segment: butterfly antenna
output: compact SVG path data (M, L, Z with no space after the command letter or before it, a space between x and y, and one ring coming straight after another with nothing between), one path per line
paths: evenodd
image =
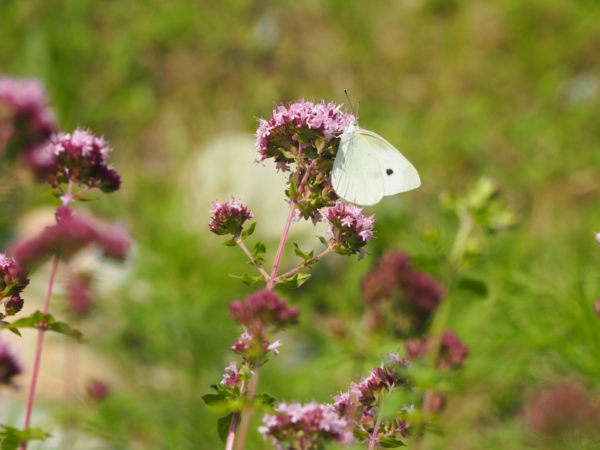
M355 115L355 117L358 117L358 113L360 106L360 101L358 101L357 107Z
M347 98L353 113L353 115L357 116L355 115L357 114L355 114L353 106L347 91L348 90L344 89L344 92Z

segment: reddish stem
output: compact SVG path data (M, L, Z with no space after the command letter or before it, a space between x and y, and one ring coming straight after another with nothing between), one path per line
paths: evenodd
M378 416L372 435L370 437L370 441L368 449L373 450L375 447L376 442L378 441L377 437L380 424L381 420L381 413L379 413Z
M233 415L227 440L225 450L233 450L233 446L235 441L238 424L239 424L240 414L239 412L234 412Z
M244 411L239 431L238 438L235 448L235 450L243 450L250 423L250 418L252 413L252 409L248 408ZM258 373L258 366L251 379L247 398L251 400L255 396L258 384L259 372Z
M272 290L275 284L274 282L282 255L283 250L294 214L297 203L297 198L290 203L290 209L286 223L283 232L276 255L270 278L267 285L267 289ZM298 188L299 196L309 178L310 173L316 164L316 160L314 160L308 167Z
M30 425L31 416L35 394L40 365L43 346L43 341L45 330L42 326L38 331L38 337L31 384L29 393L25 421L25 429L28 429ZM44 309L44 314L48 314L51 297L58 264L58 255L55 255L53 259L50 277ZM27 444L25 443L21 443L21 450L26 450Z
M234 412L233 415L226 444L225 450L233 450L236 437L236 434L241 414L240 412ZM246 383L242 382L240 389L240 397L244 394L246 387Z

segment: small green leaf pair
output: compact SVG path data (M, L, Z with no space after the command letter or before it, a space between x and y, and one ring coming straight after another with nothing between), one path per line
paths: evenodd
M0 431L0 450L16 450L22 443L26 443L33 440L44 440L51 436L50 434L39 428L29 428L25 430L20 430L11 426L0 425L2 427L2 431Z
M83 342L83 334L69 325L63 322L58 322L51 314L45 314L40 311L37 311L27 317L22 318L11 323L4 321L0 322L1 326L20 336L21 336L19 329L22 328L34 328L52 331L74 338L79 342Z

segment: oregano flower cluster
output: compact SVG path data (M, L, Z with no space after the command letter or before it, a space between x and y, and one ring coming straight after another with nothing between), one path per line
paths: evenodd
M39 178L49 183L52 187L57 188L62 184L71 182L80 186L84 185L90 188L98 188L107 194L120 188L121 180L119 174L107 164L107 159L112 149L102 137L96 137L90 131L77 128L73 133L59 133L53 134L45 145L30 155L29 161ZM71 199L66 199L67 203Z
M273 157L277 168L283 171L291 171L290 164L296 166L290 175L289 182L290 187L285 192L289 199L297 202L297 209L304 218L318 218L318 210L333 204L338 198L331 185L330 174L340 141L339 137L347 126L355 121L354 115L342 111L341 105L323 102L315 103L301 99L296 102L277 106L269 119L260 119L256 135L256 148L259 153L259 162Z
M374 215L368 217L362 214L362 208L351 204L345 204L338 200L333 206L324 210L324 216L329 224L329 228L325 232L333 237L331 245L334 252L344 255L359 254L359 259L363 258L365 253L362 247L368 243L373 236Z
M234 236L239 236L242 232L244 223L248 220L254 217L252 212L238 201L233 199L226 203L213 202L211 206L211 221L209 224L210 231L218 235L225 235L230 234Z
M259 427L258 431L266 438L271 438L278 449L295 450L306 450L319 448L326 443L333 441L346 445L354 442L353 434L347 420L336 412L333 405L321 404L313 401L303 405L299 403L288 403L282 402L277 405L273 414L266 414L263 418L264 426Z
M406 377L406 372L409 368L409 363L397 354L388 354L380 366L373 369L366 378L363 377L359 383L351 383L349 390L335 397L334 410L355 424L355 434L368 441L380 442L385 439L396 439L396 437L407 437L409 424L403 417L397 416L391 419L382 420L376 417L380 411L382 400L396 389L412 389ZM410 410L411 405L405 405L402 409L406 411Z
M14 315L22 309L24 302L20 295L24 288L29 284L28 271L17 262L14 258L10 258L3 254L0 254L0 302L4 303L5 313L0 315L0 318Z
M438 354L436 361L436 367L443 370L457 369L461 367L468 355L469 351L467 347L463 345L453 331L447 329L441 337ZM427 356L431 346L431 337L425 337L421 339L411 339L406 343L407 359L410 361L416 361Z
M24 372L24 368L22 364L19 360L16 351L10 346L8 342L0 338L0 385L3 385L11 387L15 387L14 378Z
M18 79L10 77L0 77L0 156L5 154L12 158L21 153L29 153L48 140L56 128L55 118L48 106L48 102L44 86L36 79Z
M54 255L60 256L63 260L67 261L75 254L83 248L91 244L95 244L101 249L104 256L119 261L124 261L130 247L130 240L127 234L122 228L112 225L101 225L90 217L80 213L76 213L68 206L59 206L55 214L56 224L45 228L40 234L23 242L16 244L11 251L15 258L24 264L28 265L42 261Z
M377 328L391 321L393 330L399 335L413 335L422 331L432 313L436 310L444 295L444 288L431 276L413 268L408 254L394 250L386 253L375 266L361 281L361 288L363 299L371 310L373 327ZM390 309L396 313L391 317L389 313Z

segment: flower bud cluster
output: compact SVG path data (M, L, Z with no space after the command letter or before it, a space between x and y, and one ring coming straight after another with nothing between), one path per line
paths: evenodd
M385 361L378 367L372 370L367 378L362 378L361 383L350 383L350 390L335 397L334 409L339 415L352 421L357 427L370 435L375 431L375 417L380 407L380 400L395 389L410 388L409 382L404 375L409 363L398 355L388 354ZM409 424L401 417L395 417L389 420L381 421L377 431L379 436L393 436L400 433L404 437L408 436Z
M28 271L21 266L14 258L7 258L4 254L0 254L0 300L4 300L5 315L10 316L15 314L21 310L24 302L20 295L21 291L29 284ZM1 314L0 316L5 316Z
M326 233L333 236L332 249L339 254L348 255L358 253L361 260L365 253L362 249L370 240L373 236L374 215L368 217L362 214L362 208L349 204L338 201L332 207L324 209L322 212L329 225Z
M66 298L69 312L76 316L84 316L90 313L90 312L94 306L92 292L92 275L85 273L75 273L69 275L65 288Z
M265 326L277 330L293 324L298 323L299 308L295 307L291 307L270 290L264 289L253 295L246 298L243 302L235 300L230 303L230 313L233 319L243 326L250 326L258 320Z
M9 77L0 77L0 155L5 153L11 157L22 151L29 152L47 140L54 131L56 126L54 117L47 105L46 93L41 83L33 79L17 79Z
M20 363L14 350L6 341L0 339L0 384L11 386L14 386L13 378L18 375L22 374L25 371L21 363Z
M313 401L304 405L297 403L278 403L275 414L267 414L262 418L265 425L259 428L259 432L266 438L272 438L277 448L291 450L305 450L321 448L327 442L338 442L342 444L350 444L354 441L352 432L346 419L339 416L332 405L326 404L319 404Z
M209 225L209 230L218 235L223 235L230 234L234 236L239 236L243 229L244 222L254 217L252 212L240 202L239 202L232 198L229 202L225 203L213 202L211 206L211 212L212 216Z
M600 407L588 390L579 384L571 381L550 386L538 393L520 413L528 429L534 433L556 439L562 437L561 441L565 440L566 435L584 435L592 432L597 436L600 417Z
M389 305L397 312L394 327L399 333L405 335L420 331L425 325L430 314L438 307L443 295L443 289L430 275L412 269L409 255L396 251L390 251L378 263L361 281L361 289L364 300L373 310L376 316L374 323L379 324L389 319Z
M86 392L89 398L94 401L100 401L104 399L110 395L111 391L109 384L106 381L94 378L89 381L86 386Z
M128 253L130 245L130 239L124 230L115 226L100 226L90 218L82 214L75 215L68 206L62 206L57 209L56 216L57 221L56 225L46 227L38 236L16 245L12 250L13 256L24 265L30 264L41 261L53 255L58 255L66 260L70 259L73 255L86 246L95 243L102 249L104 256L119 261L123 261Z
M441 338L439 353L436 362L436 366L440 369L447 370L460 368L467 357L469 352L468 347L464 346L455 334L448 329ZM413 339L409 340L406 344L407 358L410 362L426 357L430 347L431 337L426 337L421 340Z
M273 157L277 168L285 171L289 170L288 164L294 163L297 169L290 175L290 188L285 192L289 199L297 201L297 207L305 219L312 217L321 208L329 206L338 198L331 186L330 174L340 141L339 137L347 126L354 122L355 116L341 111L341 105L309 102L301 99L296 102L277 106L268 120L260 119L256 135L256 148L260 155L259 162ZM306 183L301 191L297 190L309 166L315 169L309 173Z
M98 188L107 193L118 190L121 184L121 179L118 173L111 167L107 165L107 158L112 150L103 138L94 136L90 131L76 129L72 134L59 133L53 134L45 145L31 154L29 162L39 178L46 181L53 187L58 188L60 184L72 182L78 185L84 185L90 188Z
M241 368L234 363L232 363L224 369L225 373L224 372L223 378L220 384L225 387L230 391L233 391L236 387L240 388L245 378Z
M278 356L279 352L278 348L283 344L278 340L272 343L267 340L267 333L265 328L260 322L256 322L251 328L244 328L244 331L238 340L234 342L231 348L233 352L243 357L245 361L253 362L258 361L272 350L275 356Z

